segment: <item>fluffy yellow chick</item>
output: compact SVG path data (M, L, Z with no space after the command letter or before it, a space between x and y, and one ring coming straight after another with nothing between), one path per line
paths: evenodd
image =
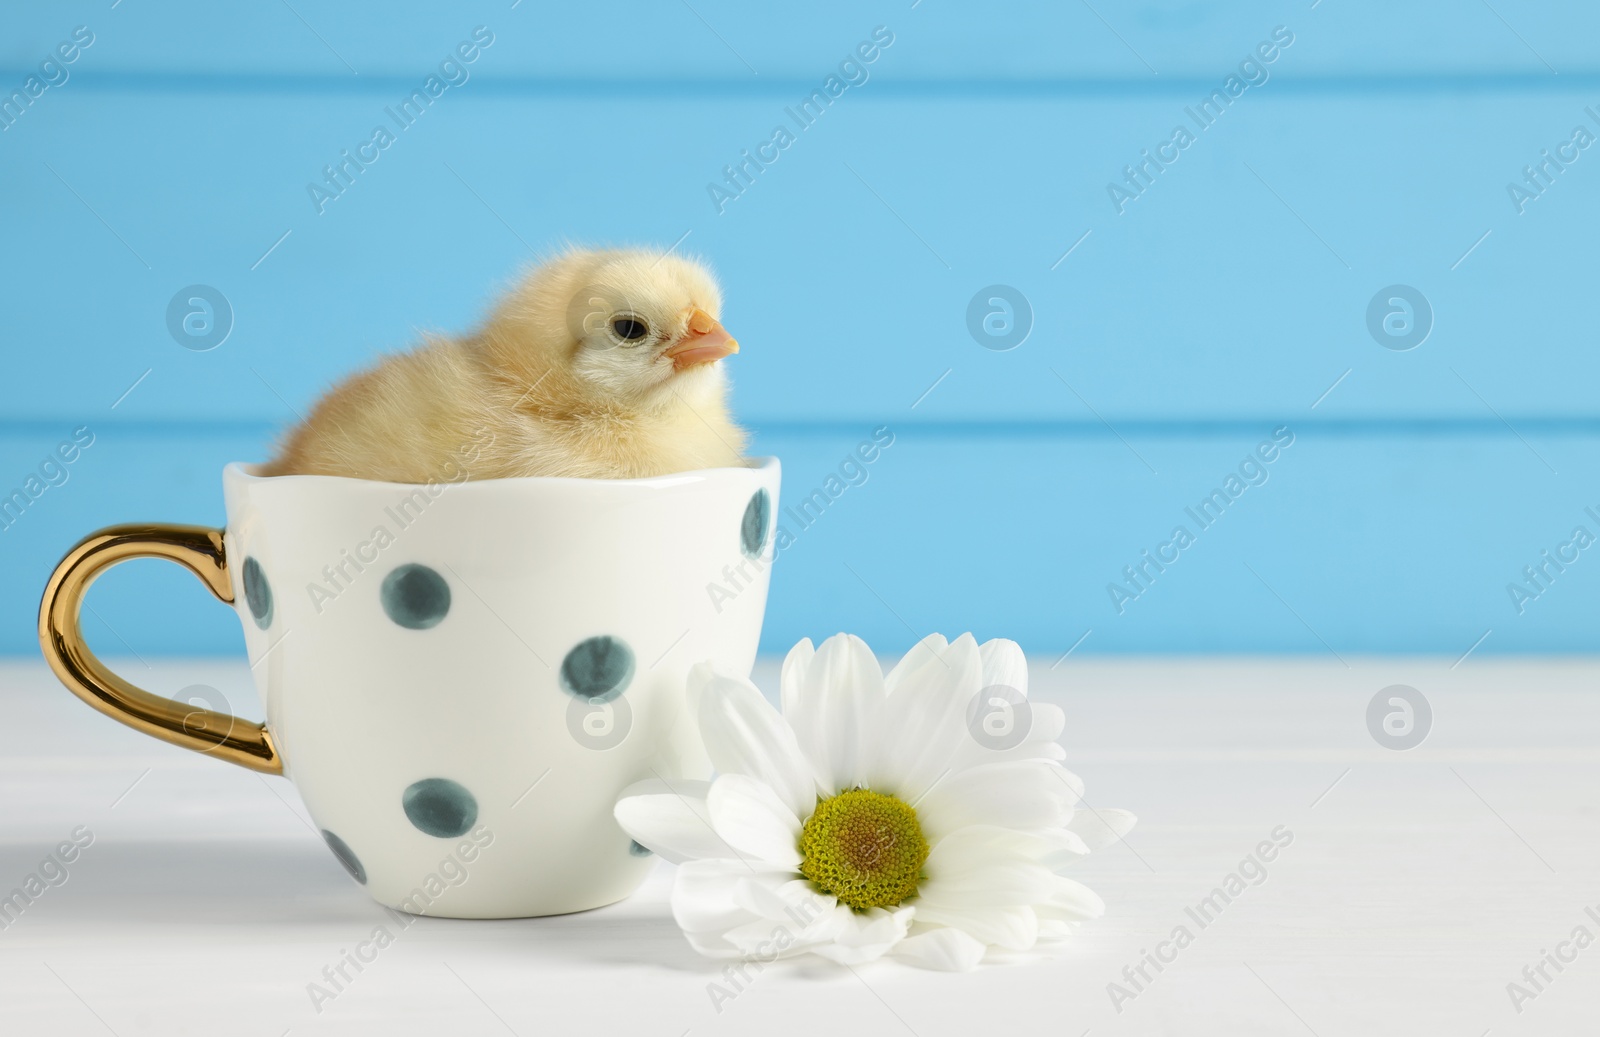
M532 271L503 299L479 332L459 339L431 336L410 353L392 356L336 386L286 438L279 456L261 469L264 475L321 474L407 483L523 476L630 478L741 464L747 436L729 417L722 360L740 348L720 324L721 291L704 265L674 255L642 250L570 250Z

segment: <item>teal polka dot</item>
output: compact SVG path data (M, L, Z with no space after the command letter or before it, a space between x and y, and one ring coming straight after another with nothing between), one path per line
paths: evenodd
M259 563L254 557L246 557L242 570L244 593L248 608L257 626L264 630L270 626L273 614L273 598L271 588Z
M461 784L447 778L427 778L413 783L403 792L402 805L407 817L416 828L428 835L443 838L453 838L463 835L473 827L478 817L478 805L473 795Z
M606 703L621 695L631 681L635 667L633 651L620 639L606 634L585 639L567 653L560 668L560 682L568 692L591 703Z
M341 838L330 831L323 829L321 834L327 844L341 864L354 880L363 885L367 884L367 876L363 866L360 861L348 845Z
M450 608L451 594L449 585L439 573L424 565L409 563L398 567L386 576L380 589L380 599L385 612L397 624L408 629L422 630L434 627L444 619Z
M753 495L747 505L741 523L741 545L744 555L752 559L760 557L768 541L771 512L771 500L767 489L761 488Z

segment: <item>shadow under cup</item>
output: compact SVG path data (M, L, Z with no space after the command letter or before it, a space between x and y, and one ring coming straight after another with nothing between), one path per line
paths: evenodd
M710 769L684 695L688 670L706 660L727 674L747 675L754 661L767 594L780 471L776 458L736 467L633 480L518 478L415 486L318 476L257 477L236 463L223 471L228 523L216 564L242 621L250 662L266 712L262 745L296 786L328 844L349 873L380 903L415 913L454 917L519 917L576 911L619 901L644 881L653 860L615 824L611 808L623 787L647 777L706 777ZM74 692L124 722L195 749L192 738L151 729L104 688L82 689L51 659ZM69 555L46 593L46 615L75 556ZM225 757L260 770L276 770L272 762Z

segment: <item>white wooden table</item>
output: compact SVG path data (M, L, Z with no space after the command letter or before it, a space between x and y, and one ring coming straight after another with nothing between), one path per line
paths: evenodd
M708 990L721 971L684 945L667 913L668 865L627 903L558 919L495 922L419 919L317 1011L307 988L391 918L350 882L312 829L292 786L161 745L90 712L33 662L0 663L0 893L23 881L52 847L83 825L94 841L0 936L0 1033L34 1035L545 1034L1066 1035L1556 1035L1600 1032L1600 948L1561 944L1581 925L1600 942L1600 663L1591 661L1469 659L1454 670L1440 659L1095 661L1034 659L1035 693L1067 708L1069 765L1086 779L1090 804L1132 808L1142 820L1128 839L1083 863L1075 875L1104 895L1110 911L1064 946L1015 964L952 977L882 962L853 972L822 962L772 965L717 1011ZM1406 752L1381 747L1367 729L1367 701L1395 683L1420 689L1434 712L1428 739ZM221 661L145 665L129 659L121 671L164 692L203 683L220 689L242 715L259 715L244 665ZM1279 825L1294 838L1264 869L1246 865L1247 887L1200 927L1191 913ZM1575 957L1536 989L1522 974L1546 952ZM1136 989L1123 970L1141 964L1143 950L1173 958ZM1194 937L1182 950L1160 946L1180 925ZM757 680L770 690L776 673L764 663ZM1511 982L1532 993L1513 1005Z

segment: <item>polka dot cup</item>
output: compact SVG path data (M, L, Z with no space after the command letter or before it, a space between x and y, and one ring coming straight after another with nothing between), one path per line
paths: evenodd
M588 909L624 898L642 882L654 862L616 824L610 811L620 789L644 777L705 777L710 770L684 695L688 670L707 659L725 672L747 674L754 660L765 605L779 482L779 462L765 458L749 465L636 480L522 478L414 486L317 476L258 477L239 464L224 470L227 530L153 525L111 527L88 538L63 560L47 588L40 624L46 656L68 687L96 708L148 734L295 782L335 862L380 903L417 914L481 918L536 916ZM84 590L104 567L140 555L164 557L188 567L238 612L267 718L259 724L145 693L108 670L83 644L76 616Z

